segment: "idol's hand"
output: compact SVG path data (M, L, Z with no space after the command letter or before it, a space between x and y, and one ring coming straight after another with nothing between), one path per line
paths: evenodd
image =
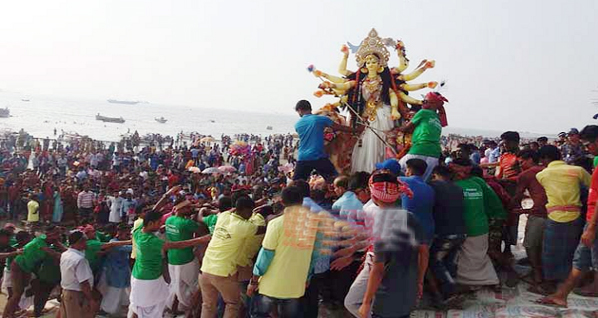
M391 112L391 119L393 120L397 120L401 118L402 117L399 111L395 109L394 108Z
M342 45L341 50L341 52L346 56L344 57L348 57L349 53L349 49L347 45Z

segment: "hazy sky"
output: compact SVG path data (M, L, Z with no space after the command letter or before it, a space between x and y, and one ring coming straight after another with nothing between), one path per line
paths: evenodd
M413 69L424 58L437 60L436 67L419 78L423 81L447 80L447 90L449 122L452 126L501 130L512 129L541 132L554 132L589 123L598 109L590 100L598 97L592 90L598 89L598 0L439 0L435 1L395 0L382 1L328 0L271 1L257 0L202 1L198 0L39 0L35 1L19 0L0 3L0 89L75 98L101 99L114 98L144 100L156 103L290 113L297 99L308 98L316 107L330 100L312 97L319 81L306 71L306 66L313 63L322 70L334 73L341 58L340 47L346 40L358 44L374 26L381 36L404 40ZM349 67L355 70L355 61L351 55ZM397 62L393 51L392 64Z

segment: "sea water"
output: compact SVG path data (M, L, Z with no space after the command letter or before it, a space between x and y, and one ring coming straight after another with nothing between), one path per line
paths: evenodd
M89 136L94 139L106 141L119 141L122 135L137 131L140 135L157 134L175 136L179 133L197 132L219 138L223 134L231 135L243 133L262 135L294 133L294 124L300 118L287 110L268 113L206 108L199 106L178 106L143 103L131 105L109 103L105 100L83 100L43 96L36 96L0 91L0 108L9 107L11 118L0 118L0 129L14 131L22 129L37 138L55 138L63 133L76 133ZM125 124L105 123L94 118L98 113L102 116L124 118ZM164 125L154 120L161 117L168 120ZM53 136L56 128L57 135Z

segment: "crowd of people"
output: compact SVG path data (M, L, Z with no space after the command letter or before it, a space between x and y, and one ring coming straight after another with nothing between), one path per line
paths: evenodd
M598 275L589 271L598 268L597 212L598 172L594 169L593 158L598 155L598 125L572 130L555 140L540 138L523 142L517 132L507 131L498 140L453 136L441 139L437 112L423 109L400 129L414 134L412 149L399 161L391 157L367 170L339 176L324 150L324 128L359 134L368 127L339 126L326 117L312 114L308 101L298 102L297 145L292 135L221 137L221 144L196 137L190 145L162 147L120 144L105 145L91 141L56 146L3 144L0 159L3 174L0 189L0 209L9 221L0 232L0 259L5 259L3 282L9 297L2 316L10 318L33 305L35 316L40 316L50 296L59 296L59 317L94 317L97 313L141 318L183 314L187 317L408 317L424 296L438 311L458 307L468 293L485 287L497 292L525 280L531 292L545 295L538 303L566 307L569 292L598 297ZM527 220L523 244L531 271L523 276L516 272L512 247L518 243L518 222Z

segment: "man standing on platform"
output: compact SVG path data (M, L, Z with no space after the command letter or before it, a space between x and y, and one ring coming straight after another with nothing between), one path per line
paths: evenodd
M324 150L324 129L330 127L335 130L346 132L356 132L351 127L340 125L335 123L328 117L312 114L311 104L305 100L301 100L295 105L295 110L301 118L295 125L295 129L299 137L298 159L293 176L294 180L302 179L306 181L314 170L324 178L329 181L337 175L337 171Z
M427 166L424 176L424 180L428 180L430 177L434 168L438 165L439 158L441 154L440 139L442 128L447 125L443 103L449 101L438 92L429 92L426 96L423 102L422 109L419 110L408 123L398 129L403 132L413 132L412 137L412 144L407 155L400 159L400 164L404 174L406 171L407 165L407 161L411 159L420 159L426 162Z

